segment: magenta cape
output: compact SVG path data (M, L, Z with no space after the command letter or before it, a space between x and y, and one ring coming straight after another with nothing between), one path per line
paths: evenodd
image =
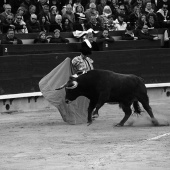
M57 108L61 115L64 121L70 124L78 124L87 123L87 115L88 115L87 111L89 103L89 100L86 98L82 96L78 98L74 101L69 104L66 104L65 101L65 89L58 90L54 90L59 87L65 83L69 80L69 76L71 75L71 71L70 58L67 58L55 68L48 74L40 80L39 84L40 90L47 101Z

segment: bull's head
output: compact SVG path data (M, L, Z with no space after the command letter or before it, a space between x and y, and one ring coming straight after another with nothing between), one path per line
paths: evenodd
M78 86L77 77L79 76L71 76L68 82L67 82L60 87L55 90L59 90L65 88L66 91L65 102L68 103L74 100L78 97L79 97L79 93Z

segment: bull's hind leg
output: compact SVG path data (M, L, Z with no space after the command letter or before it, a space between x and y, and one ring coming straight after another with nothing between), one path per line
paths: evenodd
M88 109L88 123L87 121L88 125L92 124L92 115L93 111L96 106L96 102L92 101L94 102L90 101Z
M151 118L152 119L152 123L156 126L160 125L159 124L157 120L154 116L153 111L152 113L152 109L149 104L149 99L147 95L148 94L141 96L143 97L138 97L139 102L141 103L143 107L147 112Z
M132 105L124 105L123 103L122 108L123 112L124 110L125 116L123 118L116 126L124 126L124 124L128 119L130 116L132 112L132 111L130 107Z

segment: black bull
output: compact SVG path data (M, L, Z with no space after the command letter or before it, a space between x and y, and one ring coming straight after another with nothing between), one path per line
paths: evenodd
M113 102L118 103L121 107L125 114L124 118L116 126L123 126L130 116L132 112L131 105L133 104L135 110L139 113L140 111L138 101L140 102L151 118L154 125L158 125L158 121L154 117L152 110L149 104L149 99L147 94L147 90L143 81L143 79L134 75L121 74L110 71L104 70L92 70L88 72L77 77L71 76L68 82L55 90L58 90L65 87L66 89L66 97L65 95L66 102L75 100L78 96L83 96L87 97L90 101L88 109L88 123L91 124L92 122L92 115L97 114L99 109L106 103Z

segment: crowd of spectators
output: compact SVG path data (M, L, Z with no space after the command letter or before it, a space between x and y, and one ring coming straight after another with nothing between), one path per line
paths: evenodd
M44 37L46 33L53 32L55 37L55 33L62 32L70 32L78 30L81 31L85 31L91 28L95 31L102 31L106 30L110 31L125 30L127 31L127 27L130 24L131 29L136 30L150 29L159 28L164 28L168 30L170 29L170 0L0 0L0 33L4 34L8 32L9 29L13 29L15 33L38 33L40 37ZM43 42L47 42L44 39Z

